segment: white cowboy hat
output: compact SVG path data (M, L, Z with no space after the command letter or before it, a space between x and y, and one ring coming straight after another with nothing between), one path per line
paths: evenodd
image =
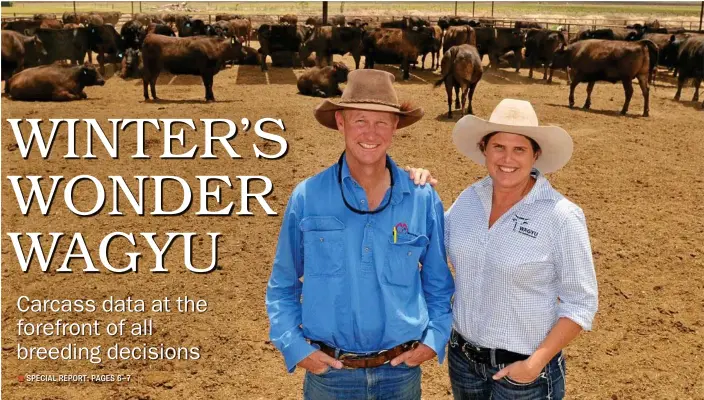
M573 142L569 134L562 128L555 126L539 126L537 116L531 104L527 101L511 99L504 99L494 109L488 122L472 115L466 115L457 122L453 130L453 142L461 153L481 165L485 165L485 156L478 146L481 139L488 134L495 132L504 132L518 134L531 138L540 145L541 153L533 167L544 173L555 172L568 163L573 151Z

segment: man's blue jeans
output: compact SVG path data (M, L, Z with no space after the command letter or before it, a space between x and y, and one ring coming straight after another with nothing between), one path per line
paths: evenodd
M451 339L448 351L449 367L449 372L453 395L455 400L506 400L511 399L522 400L554 399L559 400L563 399L565 391L565 363L561 353L551 360L534 382L525 384L514 382L506 377L496 381L491 377L506 365L501 364L493 365L478 363L471 360L463 353L458 345Z
M367 399L382 400L387 399L392 400L419 400L421 396L421 367L409 367L404 364L394 367L387 364L376 368L358 369L336 369L330 368L324 374L316 375L310 372L306 372L303 390L305 400L340 399L338 400Z

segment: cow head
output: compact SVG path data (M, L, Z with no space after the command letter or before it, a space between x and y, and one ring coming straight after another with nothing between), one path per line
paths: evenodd
M562 43L559 48L557 48L554 52L553 60L550 66L551 69L563 69L569 67L570 59L570 54L569 47Z
M93 86L98 85L102 86L106 83L103 78L97 70L91 65L86 62L83 66L79 67L79 74L78 79L79 83L83 86Z
M338 83L347 82L347 78L349 73L349 69L344 63L338 62L333 62L332 68L333 70L333 79Z

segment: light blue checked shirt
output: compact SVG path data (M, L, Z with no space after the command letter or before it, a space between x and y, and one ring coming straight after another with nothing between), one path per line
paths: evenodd
M453 308L453 326L468 341L482 347L503 349L527 355L533 354L560 317L569 318L586 330L590 330L597 307L597 284L590 243L585 218L581 209L554 189L543 175L534 169L535 185L526 196L488 228L492 199L492 179L487 177L464 190L445 215L445 243L449 258L456 271L456 291Z

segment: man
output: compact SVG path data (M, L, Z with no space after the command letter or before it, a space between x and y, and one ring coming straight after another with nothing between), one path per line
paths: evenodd
M437 193L429 186L415 188L386 153L396 130L411 125L422 118L423 110L399 104L393 85L394 76L384 70L353 70L339 103L326 100L315 109L315 117L323 126L341 131L345 140L345 151L335 165L297 185L290 199L283 220L273 267L267 290L266 303L271 325L271 340L283 354L289 373L299 366L307 370L304 385L304 399L420 399L420 364L436 356L442 362L452 323L451 300L455 285L445 259L443 207Z

